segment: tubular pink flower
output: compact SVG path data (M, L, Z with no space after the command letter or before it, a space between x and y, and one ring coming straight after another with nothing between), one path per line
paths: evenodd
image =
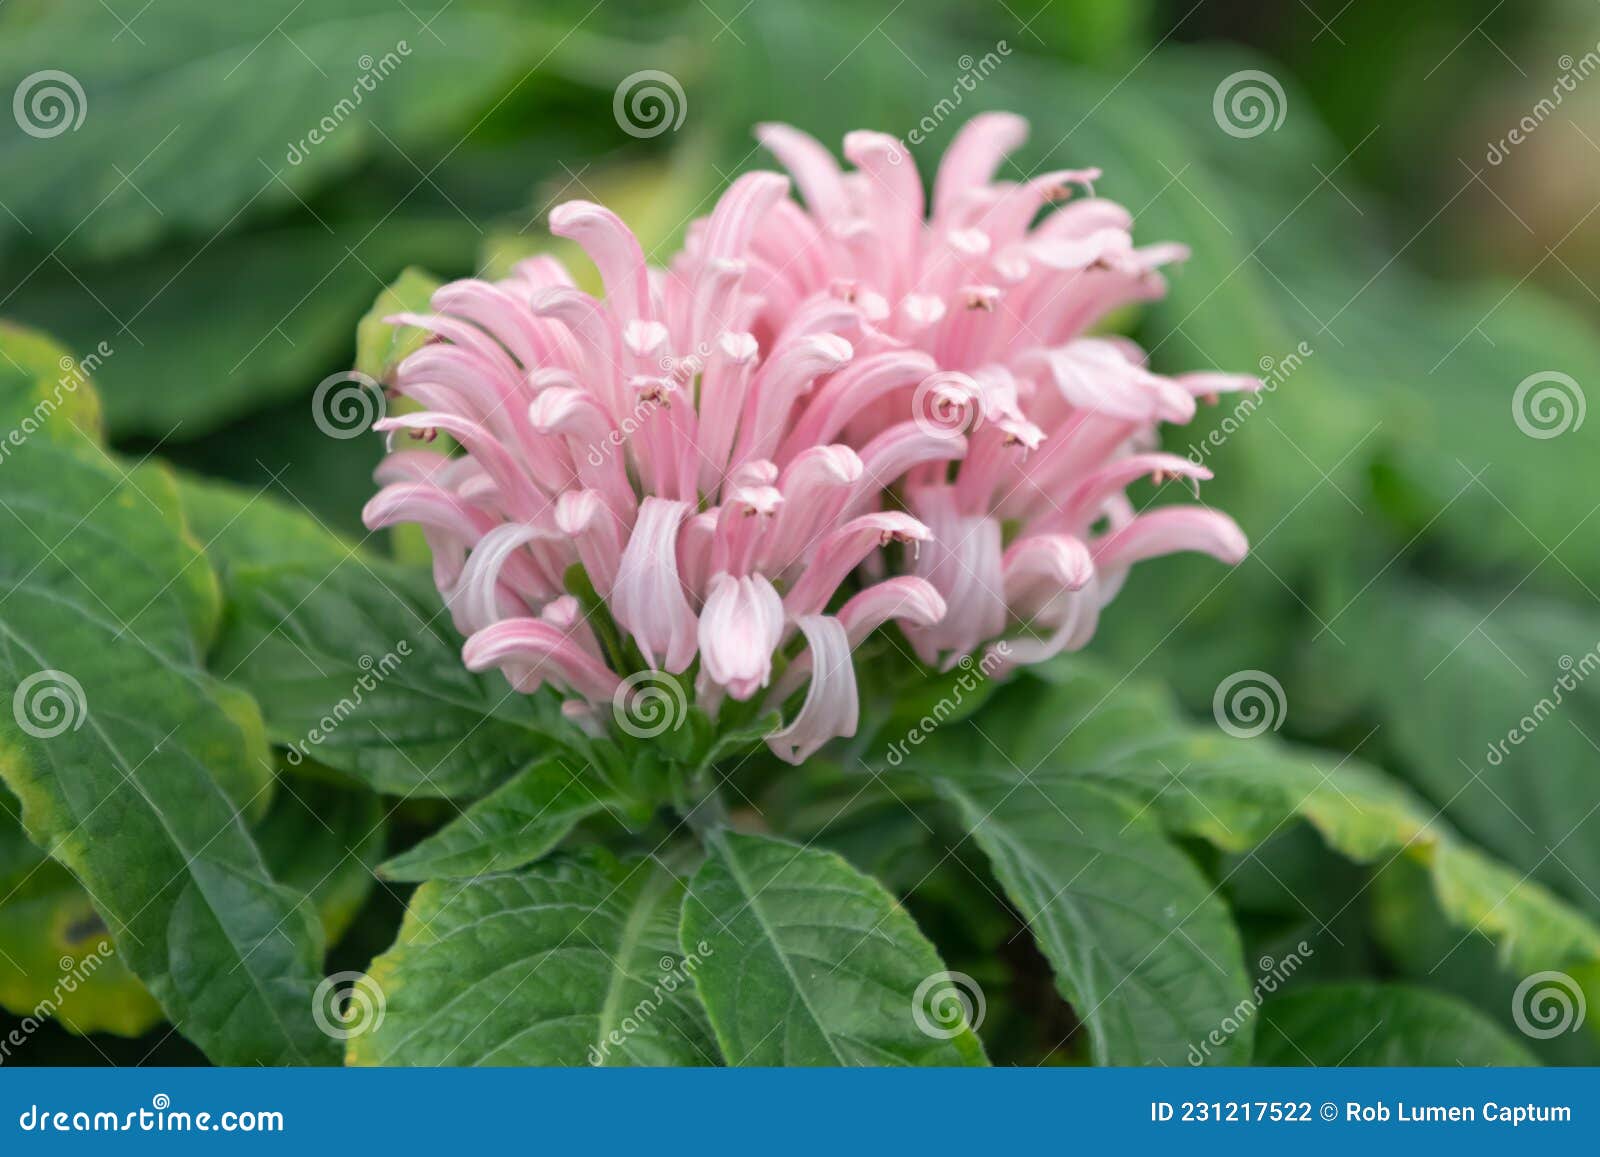
M709 594L699 622L699 642L704 674L714 682L726 688L735 700L747 700L770 679L773 653L780 641L784 622L782 599L765 576L734 577L722 572L712 579Z
M610 210L588 202L574 201L557 206L551 211L549 223L553 235L577 241L599 269L611 305L619 322L624 325L649 316L651 311L647 267L641 246L630 229Z
M1249 548L1244 535L1230 518L1212 510L1173 507L1160 509L1134 518L1125 525L1098 540L1093 546L1097 569L1113 572L1123 570L1140 561L1179 551L1198 551L1212 555L1221 561L1233 565L1242 560Z
M1018 184L994 179L1006 156L1026 139L1026 122L1001 112L974 117L951 144L933 184L931 220L923 221L922 192L909 163L890 174L891 143L872 134L851 134L844 149L859 173L843 177L820 145L794 130L767 128L757 134L791 170L806 197L811 226L774 213L753 243L771 264L794 271L788 291L798 301L846 283L854 300L883 302L859 353L930 354L939 369L911 390L877 399L843 429L861 448L864 493L846 508L852 514L900 477L901 499L932 533L907 565L937 589L950 608L941 621L908 631L924 660L946 664L1003 637L1037 659L1087 643L1100 612L1136 561L1178 550L1199 550L1235 563L1247 547L1243 535L1227 516L1211 511L1157 511L1134 518L1125 488L1142 478L1200 481L1210 473L1180 458L1150 453L1159 423L1189 421L1197 400L1260 385L1252 378L1208 371L1167 378L1148 370L1142 350L1122 338L1086 336L1091 326L1124 305L1162 295L1158 266L1187 256L1182 246L1135 247L1127 210L1092 196L1048 210L1100 176L1096 170L1050 172ZM833 385L823 384L796 428L832 429ZM909 417L921 434L895 427Z
M378 470L381 490L363 513L369 527L418 523L435 555L435 578L468 642L464 654L472 669L500 668L524 692L549 685L572 697L563 710L592 735L605 728L609 697L638 666L691 675L699 706L715 717L729 700L799 707L768 745L796 763L858 725L852 650L893 618L924 662L944 666L1002 642L1005 668L1083 646L1134 563L1175 551L1199 551L1236 563L1247 543L1227 516L1190 505L1138 511L1126 492L1144 479L1198 486L1207 469L1156 449L1159 424L1189 421L1198 402L1260 383L1211 369L1165 378L1130 340L1090 334L1110 312L1164 293L1159 267L1185 257L1181 245L1135 246L1128 210L1088 192L1098 170L1059 170L1012 181L996 177L1028 131L1018 116L980 114L956 136L927 194L901 142L877 132L851 132L842 145L851 173L813 138L785 125L760 125L756 135L790 173L751 172L736 179L665 269L649 267L641 243L612 211L581 201L551 211L551 232L580 244L599 270L605 296L590 297L553 257L525 260L502 282L460 281L437 290L428 311L395 315L433 337L399 366L391 386L421 408L381 422L394 441L446 434L464 450L456 457L398 445Z

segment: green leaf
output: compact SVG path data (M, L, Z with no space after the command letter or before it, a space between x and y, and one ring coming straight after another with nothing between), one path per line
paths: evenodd
M1263 68L1292 83L1278 63L1213 45L1161 52L1144 71L1139 97L1158 100L1186 150L1180 158L1150 136L1122 132L1133 148L1150 150L1181 179L1155 200L1217 213L1232 233L1242 267L1288 340L1251 343L1232 354L1224 332L1234 312L1219 270L1191 265L1174 283L1174 294L1159 311L1201 351L1248 369L1257 356L1280 362L1303 337L1315 350L1212 462L1219 475L1210 499L1237 513L1235 501L1255 491L1278 508L1254 526L1271 530L1274 568L1285 575L1282 545L1292 537L1309 565L1325 566L1330 532L1310 492L1314 486L1332 496L1331 510L1352 513L1336 486L1362 507L1359 533L1384 537L1360 583L1414 544L1442 573L1515 574L1513 580L1586 598L1600 577L1597 536L1575 533L1592 506L1583 487L1549 485L1549 478L1577 477L1600 449L1600 425L1580 422L1581 380L1600 352L1590 319L1546 295L1535 282L1434 280L1407 268L1382 232L1370 230L1369 197L1355 180L1355 166L1381 155L1384 132L1365 140L1370 120L1342 143L1311 115L1312 99L1288 84L1289 115L1269 137L1240 139L1215 130L1210 102L1194 99L1240 68ZM1538 410L1532 404L1540 385L1555 388ZM1549 374L1544 380L1517 397L1523 381ZM1167 346L1173 366L1188 353ZM1090 118L1091 125L1116 106L1115 100ZM1256 474L1233 483L1241 467ZM1486 202L1498 219L1504 206ZM1342 615L1330 623L1342 635Z
M320 525L314 518L266 493L189 474L179 474L178 485L186 519L214 567L225 574L233 567L294 564L334 566L357 549L355 545Z
M371 793L350 791L310 780L281 778L272 810L253 831L265 859L277 880L306 896L321 915L326 941L330 946L338 942L373 889L386 838L386 808L382 800Z
M244 489L246 496L268 492L293 506L301 519L314 519L334 535L349 536L352 542L366 540L369 535L361 520L362 508L375 492L374 471L386 452L381 437L332 440L313 421L307 422L308 406L304 397L262 408L197 441L162 443L160 455L176 469ZM341 389L367 390L347 375L336 376L330 399ZM273 561L264 544L257 543L265 561ZM210 540L196 529L204 544Z
M161 1009L116 953L108 931L86 893L63 867L51 860L25 837L11 794L0 787L0 1006L21 1018L54 1019L75 1033L108 1032L131 1037L145 1032L161 1019Z
M383 290L358 325L355 369L380 382L387 382L396 367L409 354L421 346L428 336L426 331L414 327L390 324L386 318L400 312L429 313L432 294L442 283L440 279L415 266L404 269L394 283Z
M272 741L288 746L290 765L312 759L387 794L450 797L479 795L556 749L568 729L546 697L515 694L501 676L470 674L460 662L460 640L428 576L369 556L273 498L230 487L190 483L184 494L223 566L228 615L211 659L212 670L251 692L260 704Z
M1547 977L1554 985L1535 980L1519 993L1529 976L1551 971L1516 966L1497 953L1492 939L1475 930L1462 931L1445 920L1425 869L1409 860L1398 860L1383 871L1372 884L1370 901L1372 924L1387 961L1399 978L1451 994L1493 1018L1507 1033L1519 1029L1516 1018L1537 1010L1541 992L1553 995L1561 988L1581 990L1589 1008L1600 1000L1600 961L1564 968L1565 978ZM1525 1040L1526 1046L1546 1064L1585 1065L1600 1061L1600 1026L1592 1016L1568 1025L1569 1030Z
M1365 408L1382 403L1383 481L1374 510L1390 523L1385 529L1368 518L1368 533L1387 529L1372 572L1423 536L1427 556L1443 575L1509 575L1520 591L1556 591L1587 603L1600 579L1600 542L1582 531L1593 505L1581 486L1551 485L1549 479L1579 477L1600 450L1600 424L1582 420L1586 374L1600 356L1600 344L1588 319L1532 287L1490 282L1464 285L1432 282L1397 267L1366 290L1328 277L1324 267L1287 273L1293 291L1324 318L1353 301L1334 327L1342 344L1330 349L1327 367L1338 372L1339 405L1349 398ZM1343 635L1343 615L1360 610L1359 603L1330 624ZM1334 407L1325 400L1317 416Z
M1223 1023L1249 991L1238 935L1225 904L1193 863L1165 837L1155 819L1114 794L1055 771L1026 772L993 762L941 777L938 787L956 806L1028 930L1054 968L1059 991L1089 1029L1096 1064L1184 1063L1193 1048ZM1209 1064L1242 1063L1250 1059L1249 1027L1207 1054Z
M216 625L220 604L215 578L182 526L168 519L178 499L169 477L150 470L129 478L75 429L76 446L38 436L15 451L0 483L0 684L18 689L12 713L0 713L0 776L18 798L27 835L73 872L105 919L120 956L150 989L174 1024L220 1063L316 1061L329 1051L308 1014L323 941L312 912L272 879L244 822L270 802L272 776L259 715L248 698L217 683L202 667L202 648ZM8 379L0 413L14 413L21 402Z
M470 877L522 867L552 852L579 821L617 802L613 792L598 780L593 769L569 758L555 757L534 764L484 798L473 803L445 827L382 865L379 871L385 878L401 881Z
M1369 711L1384 725L1377 739L1396 754L1395 763L1474 840L1595 915L1600 913L1600 900L1590 889L1600 877L1600 775L1600 676L1600 617L1526 594L1484 598L1393 581L1372 588L1348 617L1347 638L1364 658L1350 665L1352 685L1359 679Z
M1493 937L1510 963L1527 971L1580 965L1600 960L1600 930L1536 883L1496 863L1465 842L1411 792L1357 759L1300 750L1264 736L1240 740L1185 724L1168 698L1142 685L1119 680L1091 663L1077 659L1040 668L1008 688L975 723L991 735L1006 734L1010 756L1025 770L1043 765L1135 800L1173 833L1203 839L1231 851L1246 851L1289 824L1303 819L1319 832L1330 847L1353 860L1380 865L1404 854L1427 866L1440 907L1455 925ZM982 760L991 747L980 735L957 732L941 736L941 761Z
M0 414L5 420L7 434L0 442L0 463L33 437L75 445L96 444L101 431L101 414L98 395L86 382L105 355L103 347L81 361L70 357L58 343L43 334L0 319L0 347L6 355L0 359Z
M375 961L369 975L387 1006L381 1024L348 1040L348 1063L387 1065L710 1065L718 1060L693 989L713 950L693 945L680 956L676 931L683 886L657 857L620 862L597 850L581 857L558 857L525 872L461 882L437 880L418 888L394 947Z
M973 1026L981 998L959 987L964 977L951 977L912 919L877 882L857 872L839 856L763 837L723 832L712 839L708 858L692 880L683 906L682 939L685 952L699 949L704 961L695 979L726 1059L734 1065L967 1065L987 1063Z
M267 405L301 398L303 424L314 429L313 388L333 370L351 365L351 333L372 293L373 279L392 276L411 261L424 261L449 269L468 269L477 233L459 218L431 219L412 214L320 224L316 221L219 239L202 250L164 249L135 261L78 262L70 271L52 264L34 274L6 310L55 334L82 357L100 345L109 350L95 374L113 438L144 435L167 442L190 441ZM329 438L329 453L345 451L349 445ZM240 284L241 270L249 270L248 289Z
M925 803L926 792L911 791L904 782L892 784L882 776L869 781L821 758L807 761L805 775L779 775L755 803L761 814L773 817L779 834L807 846L815 845L839 853L854 866L898 894L909 891L928 879L943 859L932 826L915 805Z
M1370 972L1379 951L1371 929L1373 910L1373 871L1332 851L1309 825L1295 823L1246 852L1208 856L1213 877L1226 881L1222 890L1242 935L1246 962L1257 961L1256 977L1271 970L1260 963L1295 958L1297 984L1309 979L1341 979Z
M214 670L250 691L260 702L272 741L289 746L291 765L312 758L391 795L477 796L553 750L562 725L548 699L515 693L499 674L473 675L460 662L461 643L428 578L355 553L332 565L296 563L235 567L228 576L226 592L231 614L212 659Z
M1465 1066L1523 1066L1537 1063L1524 1046L1469 1006L1441 993L1403 985L1371 983L1345 983L1308 986L1269 1000L1262 1006L1256 1063L1269 1066L1362 1067Z
M216 5L203 0L167 0L126 19L94 3L51 4L9 27L0 47L0 81L9 94L43 62L72 76L82 95L71 100L82 121L47 138L14 131L0 137L0 170L8 173L7 201L20 228L48 243L71 239L70 252L122 253L170 230L210 238L240 218L294 206L368 157L404 154L445 135L454 143L475 115L552 53L564 33L568 56L586 41L572 23L582 12L531 11L502 0L464 0L408 8L377 0L330 0L317 4Z

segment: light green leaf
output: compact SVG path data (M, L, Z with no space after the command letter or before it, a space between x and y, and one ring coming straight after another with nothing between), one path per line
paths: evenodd
M429 313L432 294L442 283L440 279L421 269L413 266L405 268L394 283L383 290L358 325L355 369L380 382L388 382L394 370L405 357L423 344L427 337L427 332L415 327L392 324L385 319L400 312Z
M303 511L286 504L269 494L189 474L178 475L179 491L186 519L215 569L225 574L233 567L294 564L335 566L358 548L323 526Z
M598 779L595 770L570 757L555 757L537 762L488 795L470 805L442 829L382 865L378 871L387 879L406 881L470 877L522 867L546 855L559 844L579 821L617 802L614 793Z
M386 1005L381 1025L348 1040L348 1063L387 1065L711 1065L718 1059L693 990L709 954L692 948L680 956L676 931L683 886L656 858L619 862L601 851L581 857L558 857L520 874L424 884L415 894L395 946L376 960L368 976Z
M762 837L724 832L713 837L708 858L691 882L683 907L682 940L685 952L696 951L704 958L696 980L725 1058L734 1065L967 1065L987 1063L971 1023L979 1018L979 999L947 974L937 954L910 917L877 882L859 873L838 855Z
M1537 1063L1524 1046L1466 1004L1434 991L1402 985L1371 983L1340 983L1304 987L1267 1001L1261 1008L1262 1026L1258 1031L1257 1064L1272 1066L1364 1067L1463 1066L1525 1066Z
M101 355L97 350L92 363L72 358L56 341L39 332L0 319L0 346L7 356L0 360L0 406L8 431L0 443L0 461L4 461L33 437L80 446L97 444L101 429L101 413L98 394L86 384Z
M1580 993L1590 1009L1600 1000L1600 961L1554 969L1515 965L1498 952L1490 937L1475 929L1462 930L1445 919L1425 868L1404 858L1387 867L1372 884L1370 900L1371 922L1386 959L1399 977L1453 995L1493 1018L1506 1031L1518 1030L1517 1017L1527 1018L1549 1000L1548 1010L1559 1016L1559 992ZM1570 1020L1563 1031L1526 1040L1526 1046L1546 1064L1585 1065L1600 1061L1600 1024L1590 1015L1582 1021Z
M145 1032L162 1018L159 1006L115 952L108 930L83 889L67 871L27 840L16 812L18 806L8 791L0 787L0 1006L21 1018L54 1019L76 1033L110 1032L130 1037Z

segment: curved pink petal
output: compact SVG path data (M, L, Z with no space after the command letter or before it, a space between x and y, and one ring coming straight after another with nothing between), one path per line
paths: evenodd
M796 620L810 647L812 673L804 701L799 712L788 726L768 737L767 745L781 760L798 765L831 739L854 736L858 725L859 707L856 681L849 642L844 627L835 617L806 615Z
M1092 550L1097 567L1104 571L1114 571L1147 559L1182 551L1202 552L1232 566L1240 562L1248 552L1248 541L1234 520L1225 514L1208 509L1172 505L1138 516L1124 526L1093 542Z
M696 652L696 617L687 600L679 576L677 557L677 530L689 511L688 503L650 497L641 503L633 531L621 558L617 578L609 598L617 622L630 632L649 664L677 675L689 666Z
M844 626L852 648L860 644L880 626L891 619L899 620L912 627L931 627L944 617L948 608L944 599L930 582L917 576L898 576L875 584L849 599L840 609L838 618Z
M532 618L518 618L501 621L472 635L463 646L463 661L469 670L480 671L509 664L521 666L537 682L548 681L557 683L595 704L608 703L621 681L615 673L584 651L580 645L553 624Z
M931 536L928 527L909 515L894 511L861 515L823 539L801 576L784 600L785 609L794 618L817 614L825 607L847 575L872 552L895 541L910 543L924 542Z
M942 159L936 176L933 200L933 216L936 221L947 218L958 199L975 187L988 182L1006 156L1022 145L1028 137L1028 124L1023 118L1010 113L986 113L973 117L958 133Z

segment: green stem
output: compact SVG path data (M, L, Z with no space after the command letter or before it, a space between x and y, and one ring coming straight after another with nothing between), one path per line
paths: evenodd
M713 789L704 795L694 804L686 807L679 804L684 819L701 843L709 846L717 833L730 826L727 811L719 793Z

